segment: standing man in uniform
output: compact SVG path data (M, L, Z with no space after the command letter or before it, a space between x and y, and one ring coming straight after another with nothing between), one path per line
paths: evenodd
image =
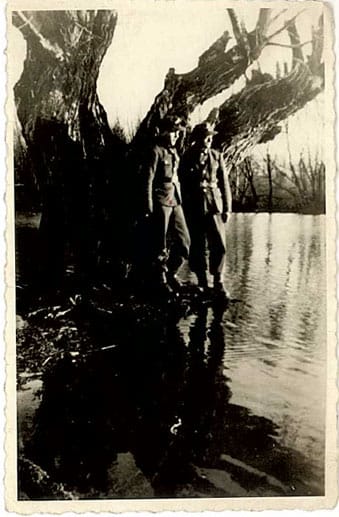
M152 214L154 226L155 249L157 272L159 283L168 293L181 287L177 274L184 261L189 256L190 238L182 206L180 185L178 177L179 157L175 146L181 129L180 120L173 117L167 117L160 123L158 141L152 150L146 171L146 183L147 215ZM168 235L171 226L172 232L172 245L170 251Z
M180 176L183 190L183 202L191 239L191 244L189 261L191 269L197 276L199 285L202 290L208 290L208 269L213 277L215 290L224 296L228 297L223 281L226 253L226 223L230 216L232 209L232 196L227 173L221 153L211 148L213 137L216 133L207 122L196 126L192 133L192 145L186 152L182 160Z

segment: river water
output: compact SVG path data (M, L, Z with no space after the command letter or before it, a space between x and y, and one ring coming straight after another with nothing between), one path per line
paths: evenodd
M231 293L241 300L229 317L237 327L226 327L226 347L223 361L226 375L230 380L232 395L230 402L246 407L254 414L270 418L278 427L277 431L280 443L299 451L306 459L315 485L321 484L324 456L325 386L326 378L326 296L325 253L325 216L315 216L288 214L237 214L229 226L227 280Z
M227 266L225 282L235 300L227 308L211 302L179 309L165 307L160 314L151 308L147 314L129 316L123 311L112 320L96 323L92 335L102 352L83 357L80 362L64 356L46 373L43 383L33 380L18 397L20 441L29 442L24 453L80 497L193 497L295 495L322 495L324 491L326 348L325 216L286 214L234 214L227 228Z

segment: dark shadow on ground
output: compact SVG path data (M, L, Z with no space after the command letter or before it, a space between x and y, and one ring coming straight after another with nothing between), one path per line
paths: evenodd
M199 300L186 294L185 303L162 301L104 304L102 292L96 301L76 303L65 309L55 308L31 314L26 332L32 336L31 329L37 325L51 335L51 328L62 338L54 339L54 349L35 356L35 368L42 371L41 401L34 415L31 433L23 438L24 446L20 452L19 497L36 499L78 497L83 498L202 497L312 495L305 484L305 464L301 455L280 445L276 426L272 421L254 415L247 409L230 403L231 391L224 364L225 339L223 320L228 305L217 300ZM36 466L48 476L48 483L42 475L31 476ZM23 353L21 364L19 355L19 373L27 359ZM71 328L83 330L72 335ZM190 321L188 328L182 325L183 321ZM37 345L44 338L36 338ZM19 420L19 433L23 430Z
M139 293L127 286L97 284L82 290L69 264L62 281L44 283L40 261L41 242L37 230L37 214L17 225L17 365L19 394L26 392L25 407L18 419L19 444L18 497L23 499L183 497L228 497L302 495L323 495L322 491L308 483L307 463L300 453L282 446L279 440L279 430L271 420L252 414L248 409L231 403L231 385L224 358L226 343L223 320L229 307L224 301L211 297L201 297L194 289L186 288L179 297L163 298L148 288ZM34 400L28 388L32 379L39 383L39 392Z

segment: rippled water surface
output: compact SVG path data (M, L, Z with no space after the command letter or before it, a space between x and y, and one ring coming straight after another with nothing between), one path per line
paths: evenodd
M240 300L223 317L225 332L225 352L223 358L223 375L232 392L230 402L247 408L255 414L269 418L278 426L278 436L281 443L298 451L305 457L310 469L311 485L321 486L323 477L326 362L326 287L325 264L325 216L310 216L291 214L234 214L228 228L228 241L226 283L232 295Z
M216 301L195 299L189 292L174 304L150 303L136 300L112 305L111 299L105 304L68 308L60 324L64 333L72 328L86 330L86 345L70 340L62 353L41 360L39 381L32 380L18 394L19 442L25 457L42 467L50 477L81 497L224 497L294 495L320 495L324 493L324 459L326 354L325 217L288 214L234 214L228 226L227 268L225 282L234 299L228 307ZM22 494L39 493L30 484L32 466L24 459L22 469ZM42 329L33 327L28 330L38 336ZM57 315L52 324L57 326Z

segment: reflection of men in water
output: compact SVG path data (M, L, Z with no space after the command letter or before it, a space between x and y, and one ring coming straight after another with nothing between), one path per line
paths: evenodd
M253 469L243 469L226 459L232 457L257 468L261 464L269 474L279 473L279 477L291 482L293 474L300 477L300 470L295 470L295 452L280 447L274 436L278 432L271 421L254 415L247 409L230 402L231 393L225 373L225 332L223 320L225 305L219 303L212 307L199 303L195 321L191 326L187 340L179 322L184 313L179 304L169 304L154 317L154 312L141 309L126 312L124 308L112 318L99 318L91 329L95 342L101 345L114 342L119 344L115 347L88 351L89 355L74 356L66 354L52 360L44 375L41 402L35 416L32 436L28 436L24 452L29 461L36 464L40 477L32 479L19 470L19 498L46 499L59 498L53 485L56 480L81 498L114 498L192 496L231 496L234 484L228 485L229 473L246 488L256 487L267 490L267 480L265 476L252 475ZM41 482L41 467L49 474L50 487ZM268 494L272 495L272 486L268 486Z
M150 483L158 471L165 472L166 479L180 476L181 455L178 466L178 449L170 445L176 441L175 425L181 405L186 351L177 325L182 312L171 305L165 310L159 311L155 319L153 313L140 308L139 312L122 310L114 319L100 318L91 329L96 343L106 344L112 339L120 344L112 349L93 351L76 359L67 354L57 359L44 374L41 404L35 416L34 434L25 449L28 458L48 473L51 480L63 483L67 488L87 497L117 497L119 488L122 497L145 496L151 492ZM24 493L31 484L26 478L20 480L20 492ZM125 487L120 485L119 473L131 477ZM175 470L170 469L175 462ZM126 454L121 459L120 453ZM127 460L132 456L135 460Z
M223 281L226 247L226 232L225 225L230 215L232 207L232 199L228 176L221 153L211 148L214 131L208 124L198 124L192 134L193 144L186 153L182 162L182 180L185 212L187 216L191 239L190 262L190 268L197 274L199 286L204 289L208 288L208 279L207 274L208 268L214 279L214 288L221 293L226 294ZM206 243L208 244L209 254L209 268L208 265L208 257Z
M160 283L168 290L172 290L168 283L177 288L179 283L176 274L183 262L188 256L190 241L189 235L181 203L181 195L178 175L179 157L175 147L179 134L180 127L176 119L168 117L161 122L159 140L152 150L147 169L147 214L153 214L155 231L155 251ZM168 231L171 224L173 228L173 245L170 254L168 247Z
M180 327L180 314L177 307L167 310L165 329L163 321L157 330L153 322L149 321L141 342L153 343L153 352L146 359L144 350L136 364L137 370L132 378L141 379L136 384L139 413L134 430L135 447L133 452L136 463L151 481L156 496L168 496L193 495L211 492L215 495L226 495L224 491L220 490L201 477L197 466L215 460L208 455L221 434L218 419L226 408L230 395L223 373L224 335L221 320L226 306L213 308L213 322L208 326L207 315L208 308L205 304L199 305L196 319L189 332L189 341L186 345ZM165 339L160 342L162 350L159 350L159 339L163 331ZM205 348L208 339L209 343L207 354ZM227 443L227 439L223 436L223 444ZM140 373L140 363L144 365Z

